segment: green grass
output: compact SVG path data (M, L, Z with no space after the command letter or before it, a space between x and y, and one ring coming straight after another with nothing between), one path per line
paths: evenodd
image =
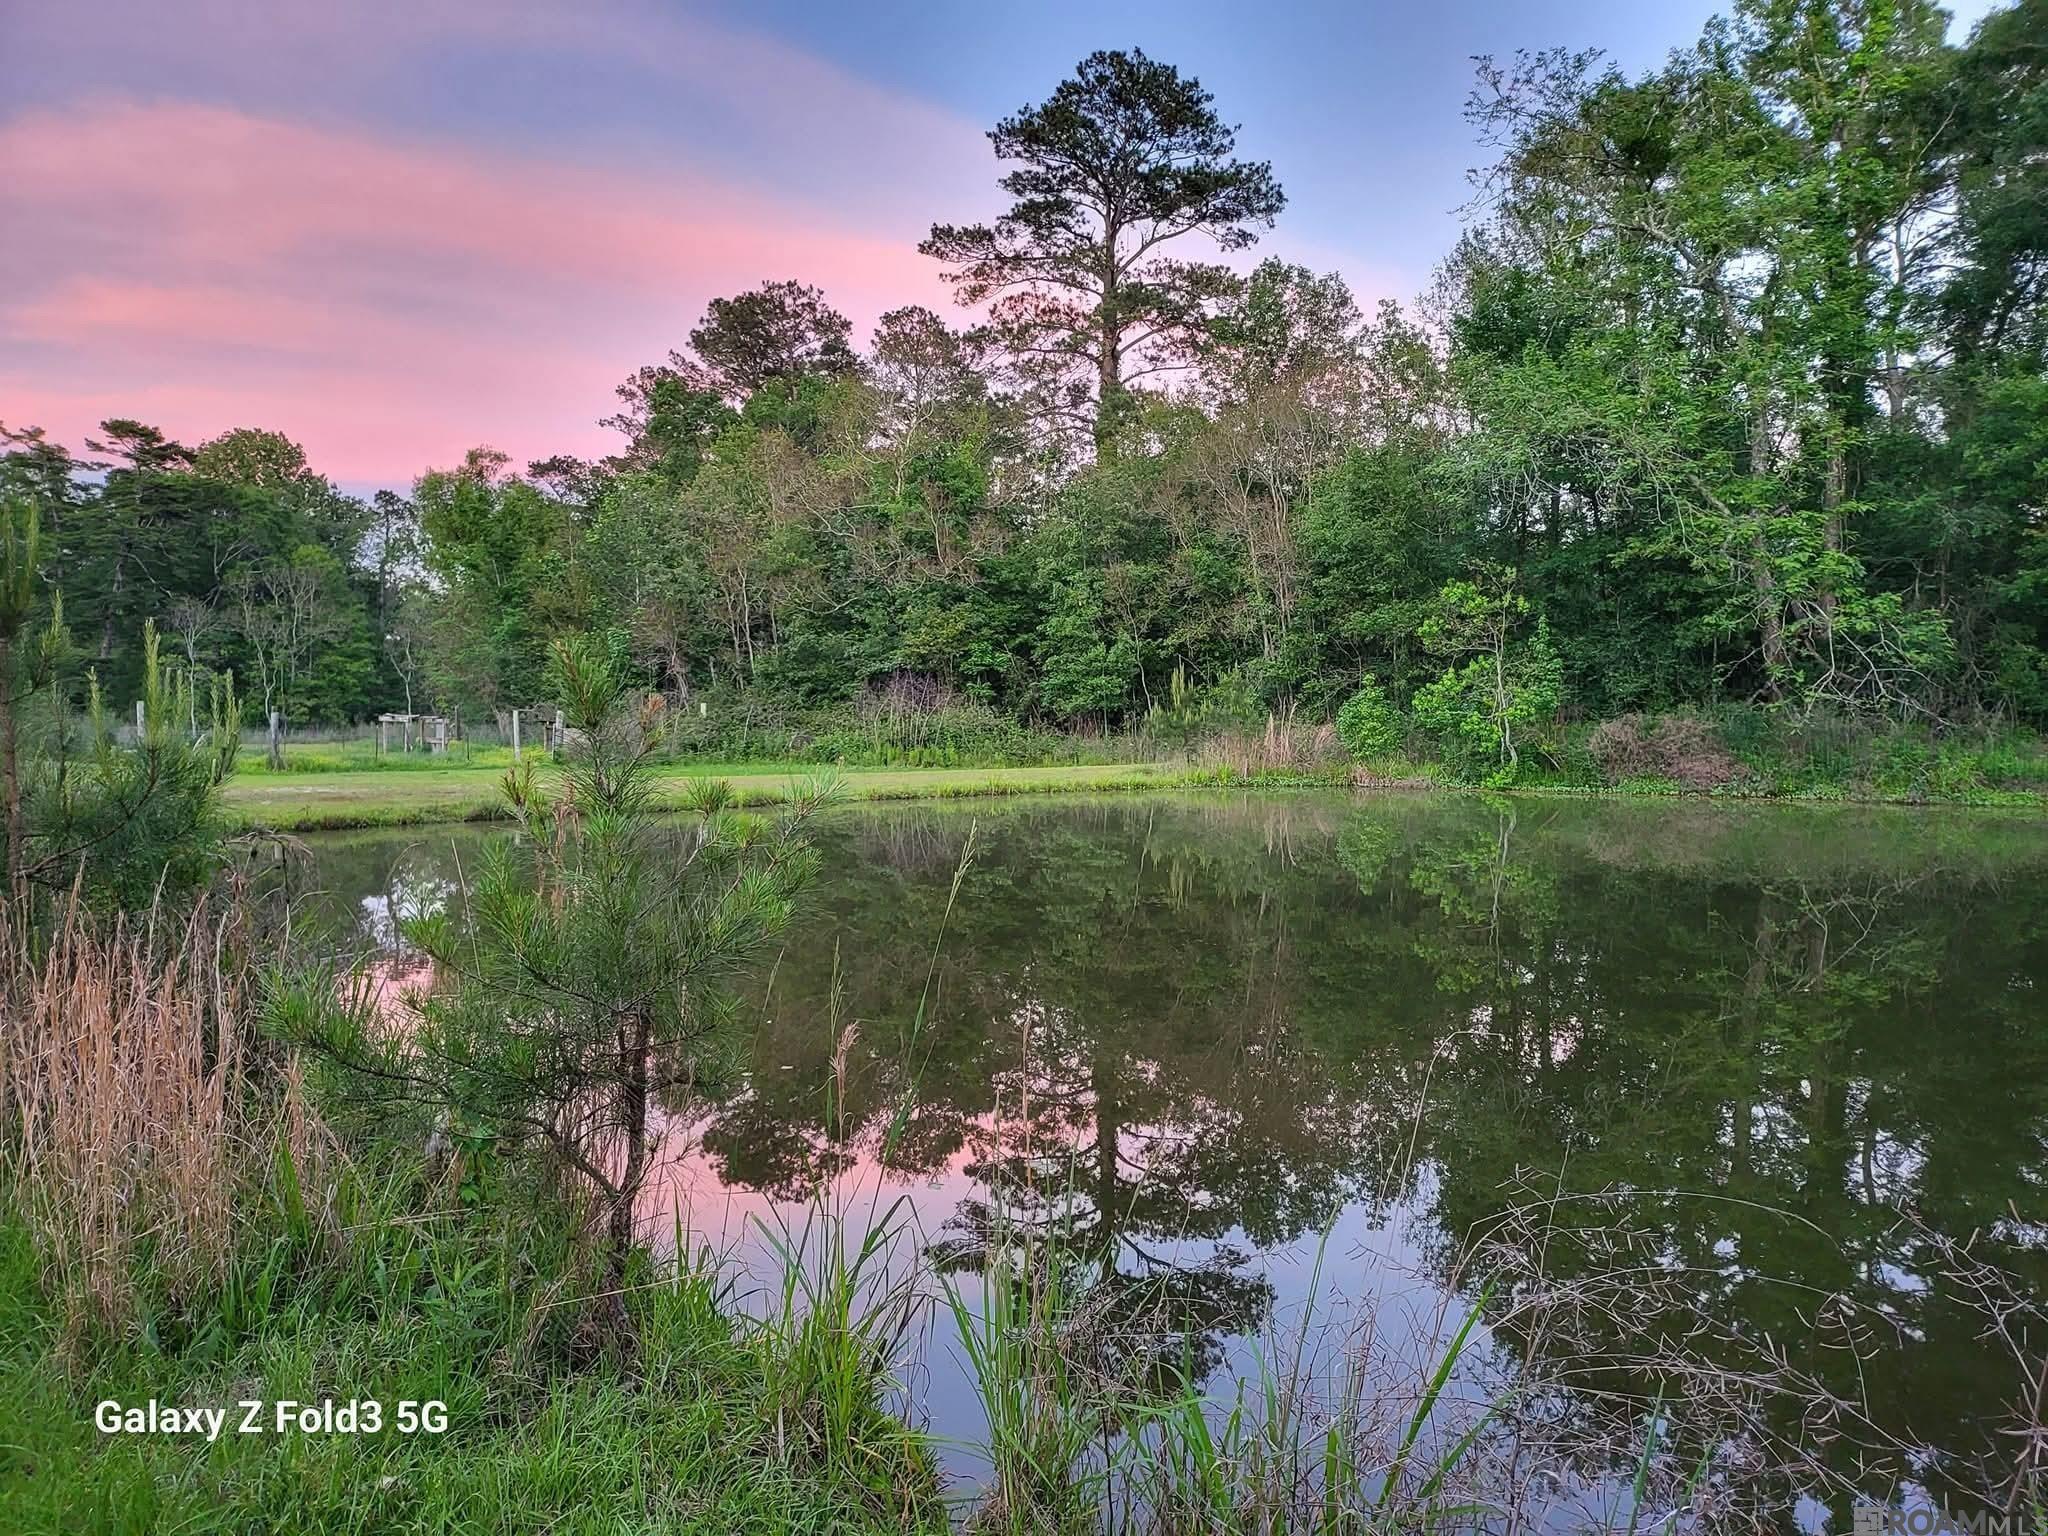
M1740 777L1711 791L1690 790L1652 772L1609 784L1587 751L1592 725L1573 725L1553 742L1527 751L1514 784L1489 787L1548 794L1908 804L1949 804L2048 809L2048 743L2012 730L1938 739L1912 728L1837 721L1795 729L1752 710L1730 709L1713 717L1712 732L1740 764ZM225 793L226 814L237 826L302 831L499 819L505 814L500 784L512 761L509 747L459 748L446 754L374 754L374 742L289 745L284 771L271 770L260 751L245 750ZM1192 767L1173 762L1038 762L1024 766L830 767L784 755L736 761L688 757L663 768L661 799L680 805L693 779L727 779L739 805L763 803L786 795L793 782L825 770L841 773L849 799L915 799L1071 791L1351 784L1355 768L1347 761L1247 772L1251 765ZM1485 775L1437 761L1420 740L1409 741L1413 755L1395 755L1358 764L1356 782L1367 788L1486 788ZM529 748L527 759L549 765L552 754Z
M1596 727L1581 722L1545 740L1525 742L1519 768L1507 783L1489 761L1454 763L1431 759L1423 742L1408 743L1421 754L1368 760L1361 777L1366 782L1390 784L1426 782L1442 787L1630 799L1661 798L2048 809L2048 741L2015 729L1937 736L1923 727L1854 719L1820 720L1805 725L1772 719L1753 708L1732 707L1715 712L1681 711L1674 717L1694 723L1702 739L1724 755L1729 775L1713 788L1692 788L1652 768L1609 779L1590 748Z
M497 819L505 815L501 785L504 770L454 767L432 773L338 772L297 775L238 771L225 787L224 808L236 825L298 831ZM901 799L1176 787L1194 777L1166 765L1132 764L980 769L924 769L840 770L848 799ZM783 764L751 765L689 764L661 776L659 799L681 806L691 783L711 776L727 780L739 805L763 803L785 796L792 785L822 769Z
M823 770L811 764L687 764L663 774L657 799L681 808L693 782L718 777L731 784L734 805L759 805L783 798L794 784L821 771L838 771L848 800L916 800L1030 794L1226 788L1340 787L1351 782L1350 769L1247 774L1227 769L1144 764L988 768ZM505 817L501 769L451 767L434 772L325 772L289 774L239 770L224 789L225 815L237 827L297 832L497 820ZM1702 795L1664 779L1641 779L1610 785L1531 773L1525 781L1504 788L1510 793L1634 799L1647 798L1810 801L1873 804L1955 804L2048 810L2048 793L2029 788L1898 789L1865 782L1747 782ZM1365 765L1367 788L1498 789L1462 784L1437 766L1402 761Z
M820 1350L817 1339L860 1340L870 1324L849 1299L833 1318L736 1320L712 1266L639 1267L629 1301L640 1339L631 1362L576 1360L575 1301L590 1283L559 1234L566 1224L391 1207L373 1212L347 1234L297 1238L259 1223L217 1301L185 1315L156 1314L131 1334L64 1345L55 1308L37 1294L38 1255L20 1224L0 1224L0 1397L8 1406L0 1447L0 1525L11 1533L235 1532L582 1533L944 1530L937 1481L921 1438L880 1407L872 1346ZM224 1434L218 1439L102 1434L93 1421L97 1402L142 1406L152 1398L169 1405L229 1407L247 1401L380 1400L386 1424L378 1434ZM400 1433L393 1421L401 1401L446 1403L444 1433ZM821 1381L834 1387L834 1412L813 1413Z

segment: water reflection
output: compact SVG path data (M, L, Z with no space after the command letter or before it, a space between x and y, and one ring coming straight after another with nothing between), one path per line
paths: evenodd
M648 1222L745 1239L739 1215L775 1216L830 1181L906 1195L942 1263L966 1271L984 1261L994 1206L1061 1242L1133 1316L1123 1334L1207 1372L1241 1361L1255 1333L1305 1303L1320 1244L1326 1288L1423 1319L1503 1270L1487 1316L1503 1369L1541 1359L1589 1393L1643 1387L1644 1361L1675 1340L1739 1378L1766 1359L1869 1411L1824 1454L1875 1488L1906 1472L1925 1484L2005 1456L1996 1418L2016 1383L1928 1237L1967 1237L2041 1294L2048 1171L2048 834L2035 822L1988 816L1303 796L860 809L825 830L826 879L755 996L751 1069L722 1102L679 1107ZM458 898L452 851L485 833L324 841L317 865L333 920L382 945L391 914ZM931 1361L926 1408L935 1423L972 1412L963 1382ZM1537 1283L1572 1302L1572 1329L1521 1302ZM974 824L980 849L946 918L952 878ZM1764 1402L1789 1442L1807 1405Z

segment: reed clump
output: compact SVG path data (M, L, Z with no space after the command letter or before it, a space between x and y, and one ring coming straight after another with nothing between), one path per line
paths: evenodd
M1331 771L1347 763L1334 726L1326 722L1299 722L1290 714L1285 718L1268 714L1263 730L1222 730L1203 739L1193 755L1200 768L1225 771L1246 777L1269 775L1310 774Z
M179 915L158 906L134 917L94 918L76 905L39 941L18 939L9 962L0 1021L0 1144L8 1202L36 1239L43 1282L73 1334L92 1325L119 1332L137 1321L145 1276L158 1302L183 1311L225 1281L237 1239L237 1192L248 1179L273 1173L280 1153L290 1158L298 1190L323 1160L328 1136L288 1068L258 1087L250 1078L259 1045L246 1032L251 970L237 955L236 915L219 915L202 903Z

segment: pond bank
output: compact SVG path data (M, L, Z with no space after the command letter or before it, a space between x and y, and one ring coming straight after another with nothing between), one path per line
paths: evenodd
M453 768L441 770L242 774L229 781L223 797L226 814L236 826L294 832L361 829L504 820L503 768ZM1045 794L1238 788L1344 788L1341 773L1256 773L1164 763L941 769L814 769L839 774L848 800L897 801ZM1492 789L1413 776L1378 778L1360 772L1349 787L1371 791L1475 792L1523 797L1755 804L1939 806L1980 806L2048 812L2048 794L2019 791L1980 791L1967 794L1888 793L1840 787L1791 794L1733 790L1704 793L1652 782L1605 786L1530 784ZM808 773L779 763L750 771L680 765L659 780L659 800L680 807L695 780L720 777L732 788L737 805L760 804L784 798Z
M288 831L337 830L504 819L503 770L454 768L444 771L380 771L238 776L226 785L223 808L237 825ZM901 800L1064 792L1178 788L1214 777L1165 763L996 768L837 770L822 767L811 772L839 772L848 799ZM722 778L733 790L735 804L758 804L782 798L808 774L782 766L755 772L708 771L682 765L657 780L657 801L680 806L691 784L703 778Z

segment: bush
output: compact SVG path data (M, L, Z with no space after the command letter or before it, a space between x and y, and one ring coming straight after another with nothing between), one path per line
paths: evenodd
M948 695L933 700L928 708L905 704L889 693L874 693L860 700L850 720L841 714L796 754L810 761L866 766L952 767L1052 761L1062 754L1061 739L1035 731L981 703Z
M1645 715L1631 712L1603 722L1594 730L1587 743L1587 751L1605 781L1612 784L1649 775L1655 772L1653 755L1650 748Z
M1693 714L1672 714L1654 719L1632 712L1602 723L1588 740L1587 751L1608 784L1647 778L1661 778L1693 790L1712 789L1744 777L1744 767L1723 743L1711 722Z
M1339 710L1336 723L1339 738L1353 757L1362 760L1388 755L1399 747L1405 735L1405 724L1400 713L1371 674L1366 674L1358 688Z

